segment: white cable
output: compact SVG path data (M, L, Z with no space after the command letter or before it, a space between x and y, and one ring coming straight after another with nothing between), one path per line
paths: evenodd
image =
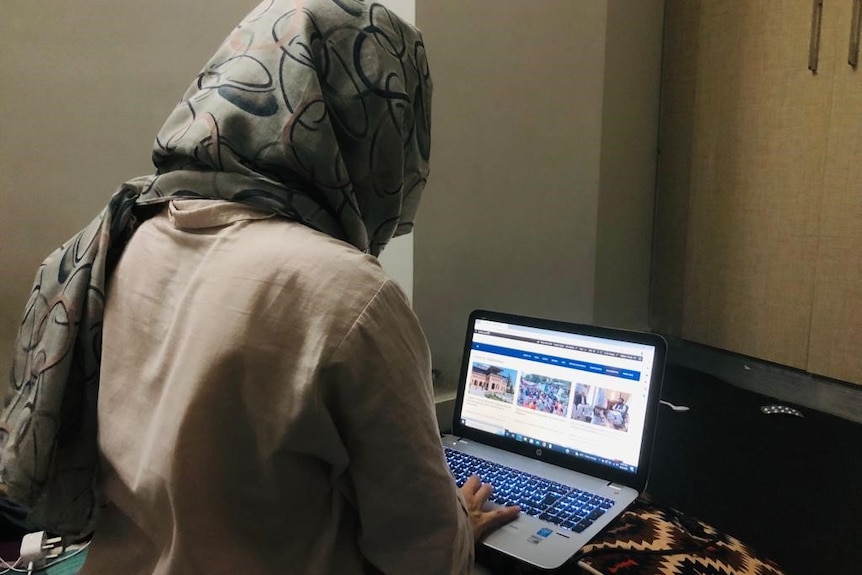
M90 543L89 541L80 547L71 551L64 555L59 556L46 564L38 568L39 573L40 572L47 570L54 566L74 557L87 549ZM5 575L10 572L32 574L35 566L31 564L27 569L17 568L17 564L20 563L20 557L14 564L10 565L6 564L7 568L1 571L0 570L0 575Z
M676 405L664 400L660 400L660 403L669 407L674 411L679 412L689 411L690 408L687 406Z
M591 575L603 575L603 573L597 570L583 561L578 561L577 566L582 570Z
M10 572L21 573L25 573L29 572L25 569L19 568L17 566L18 562L16 562L16 563L0 572L0 575L4 575Z
M0 562L5 568L4 570L0 571L0 575L4 575L12 571L20 571L16 568L21 561L20 556L14 563L10 564L1 558L0 557Z
M6 569L0 570L0 575L5 575L11 572L32 574L36 570L42 571L47 569L74 557L88 548L90 540L75 549L66 549L68 553L52 557L49 552L54 548L59 548L56 544L61 542L62 538L47 539L43 531L26 534L22 542L22 554L14 563L10 564L0 557L0 565ZM48 559L44 565L38 565L40 553L42 561ZM18 568L24 561L28 562L26 568Z
M46 564L42 569L47 569L67 560L79 554L88 548L90 541L88 541L77 549L65 555L61 555L52 561Z

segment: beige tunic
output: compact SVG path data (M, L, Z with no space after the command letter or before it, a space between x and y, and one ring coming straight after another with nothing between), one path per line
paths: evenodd
M102 513L83 573L87 575L360 573L366 560L385 573L432 574L469 572L473 559L472 534L462 501L445 466L433 411L429 350L417 320L401 290L383 272L376 260L351 246L303 226L230 203L184 199L142 225L131 240L110 282L105 321L99 404L99 434L105 494L109 502Z

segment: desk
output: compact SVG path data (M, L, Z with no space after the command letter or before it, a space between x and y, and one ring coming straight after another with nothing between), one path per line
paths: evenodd
M644 500L638 500L584 549L586 563L606 575L786 575L779 566L765 558L758 557L756 552L734 537L719 532L709 526L669 509L654 505ZM526 575L541 572L526 566L512 564L510 560L480 550L478 554L479 563L473 575ZM36 571L33 575L75 575L81 568L86 556L84 551L44 570ZM690 549L690 552L671 555L639 554L631 551L662 551L669 549ZM567 565L556 572L562 575L585 575L575 564Z
M757 553L739 540L673 510L654 505L644 500L638 500L583 550L585 557L584 562L605 575L786 575L779 566L766 558L758 557ZM546 572L515 564L505 558L478 550L481 567L476 573L523 575ZM584 575L584 571L574 564L567 564L555 572L564 575ZM688 552L671 555L643 553L637 551L662 551L671 549L690 550Z

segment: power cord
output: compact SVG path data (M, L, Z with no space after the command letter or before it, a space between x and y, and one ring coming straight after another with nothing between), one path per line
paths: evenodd
M583 561L578 561L577 566L583 571L592 575L604 575L604 574Z
M14 563L10 564L1 558L0 559L0 563L6 568L2 571L0 571L0 575L8 573L15 570L20 563L20 558L15 561Z
M0 575L4 575L12 572L32 575L35 570L45 570L74 557L88 548L89 541L68 553L61 537L49 538L44 531L27 533L22 539L19 558L11 564L0 557L0 563L5 569L0 571ZM26 568L18 567L25 564Z
M682 405L676 405L668 401L664 400L660 400L659 403L668 407L672 410L676 412L682 412L689 411L690 407Z
M43 566L42 569L48 569L54 566L64 562L76 556L86 550L89 546L90 542L88 541L76 549L66 554L58 556L52 561Z

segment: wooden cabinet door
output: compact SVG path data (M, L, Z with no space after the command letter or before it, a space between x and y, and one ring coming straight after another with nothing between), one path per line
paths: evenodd
M862 69L856 71L848 65L848 41L851 22L852 1L833 5L840 13L839 28L836 34L839 42L834 53L835 65L830 127L821 200L822 204L819 221L819 241L812 316L808 371L862 385Z
M685 339L803 369L807 367L809 334L818 248L819 194L822 187L829 121L833 59L821 57L816 75L807 68L813 7L809 1L743 2L736 0L710 0L699 3L697 55L685 254L682 335ZM820 54L833 54L837 40L834 11L823 11Z

